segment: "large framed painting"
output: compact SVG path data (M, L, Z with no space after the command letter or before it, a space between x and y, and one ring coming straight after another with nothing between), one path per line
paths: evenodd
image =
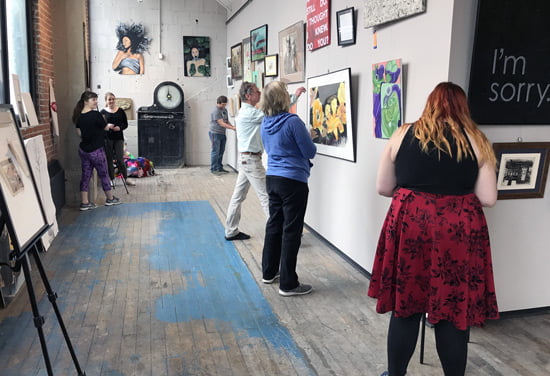
M210 37L192 36L183 36L184 60L184 72L185 76L194 77L208 77L211 75L210 68Z
M280 68L279 77L281 81L288 83L304 82L305 78L305 54L304 23L300 21L280 31L278 35L279 43L279 54Z
M307 79L308 97L308 124L313 142L316 144L318 153L355 162L355 143L353 131L351 90L351 68L341 70L323 75L312 77Z
M372 68L373 90L373 119L374 133L376 138L390 138L397 128L401 126L403 121L402 75L402 67L401 58L389 61L373 64Z
M234 80L238 80L242 79L243 75L243 68L242 43L238 43L231 47L231 78Z
M48 225L45 214L23 141L17 125L12 107L8 105L0 105L0 210L6 219L12 242L17 249L23 251L44 232Z
M497 160L497 181L498 199L543 198L548 173L550 144L549 142L522 142L518 143L494 143L493 146Z
M251 57L251 61L263 60L267 54L268 48L268 26L269 25L265 24L261 26L250 31Z

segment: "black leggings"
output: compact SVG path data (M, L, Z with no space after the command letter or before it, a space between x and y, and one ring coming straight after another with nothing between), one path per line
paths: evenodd
M387 344L388 358L388 366L389 376L401 376L406 374L408 364L414 352L417 341L419 330L419 324L422 317L423 313L419 313L405 318L398 318L392 313L389 327ZM434 325L435 331L436 347L444 372L445 376L464 376L467 359L467 350L469 338L469 329L465 330L459 330L453 324L448 321L441 321Z

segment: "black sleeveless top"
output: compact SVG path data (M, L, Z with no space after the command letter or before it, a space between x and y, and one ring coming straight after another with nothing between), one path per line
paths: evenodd
M409 127L396 156L395 167L397 182L397 186L417 191L439 194L452 195L465 195L473 192L478 173L478 163L476 157L464 156L460 162L456 162L457 149L456 142L450 131L446 130L444 134L451 146L453 157L443 152L439 152L431 142L428 146L428 153L422 151L419 141L413 134L414 124Z

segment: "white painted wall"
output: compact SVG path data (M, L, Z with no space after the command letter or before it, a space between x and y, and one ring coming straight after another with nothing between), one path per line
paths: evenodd
M372 124L372 95L371 64L401 57L404 65L404 90L405 122L413 122L419 117L429 93L438 82L451 80L467 88L477 0L450 0L428 1L426 13L380 27L377 32L378 48L373 50L372 29L363 29L363 0L331 0L331 45L306 54L306 78L350 67L352 74L352 92L354 111L355 137L357 141L356 163L336 159L321 155L315 156L310 183L310 194L306 219L307 224L366 270L370 272L381 224L391 200L377 196L374 185L379 156L387 141L374 138ZM543 199L499 201L494 208L486 210L491 233L496 284L500 310L505 311L550 306L550 274L546 270L550 262L548 247L550 240L550 193ZM254 0L232 19L227 26L227 54L230 47L249 35L250 29L268 23L268 54L278 53L278 32L300 20L305 21L305 1L281 0L277 2L275 12L273 2L268 0ZM550 126L522 127L492 126L482 128L493 142L513 142L520 136L525 141L550 140ZM352 46L338 47L336 32L336 12L353 5L357 13L357 44ZM304 95L298 102L298 114L306 121L307 101ZM242 82L238 81L228 95L234 94ZM290 86L291 92L299 85Z
M141 106L149 106L153 104L153 93L156 86L162 81L174 81L182 86L185 98L185 165L210 165L210 142L208 138L208 126L210 114L216 105L216 98L226 92L225 76L226 40L226 26L227 10L214 0L148 0L144 1L128 0L95 0L90 2L92 89L100 95L100 106L104 106L103 97L105 92L110 91L119 97L133 98L135 112ZM130 23L141 23L145 26L148 38L152 38L149 53L145 53L145 74L138 76L120 75L110 68L116 52L117 39L115 29L119 22ZM184 77L183 44L183 36L210 36L211 70L211 77ZM164 54L164 60L159 59L159 53Z

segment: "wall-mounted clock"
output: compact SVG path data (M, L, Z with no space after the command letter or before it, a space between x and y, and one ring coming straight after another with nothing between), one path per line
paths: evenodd
M183 91L179 85L170 81L166 81L161 83L155 88L154 95L154 103L160 110L164 110L168 112L183 112L183 100L184 98Z

